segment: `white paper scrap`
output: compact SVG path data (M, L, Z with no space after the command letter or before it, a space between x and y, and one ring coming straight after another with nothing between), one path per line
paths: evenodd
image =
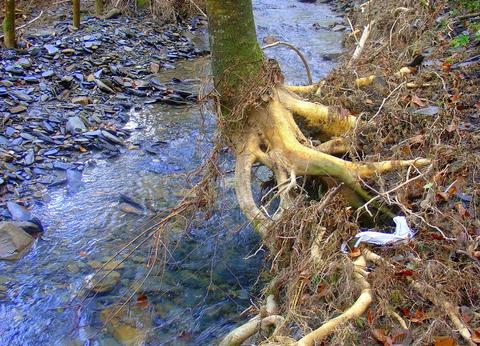
M408 240L414 236L414 232L410 229L404 216L397 216L392 219L396 225L395 232L390 234L373 231L369 231L361 232L355 236L356 242L354 246L357 247L361 243L366 243L378 245L385 245L394 243L399 241Z

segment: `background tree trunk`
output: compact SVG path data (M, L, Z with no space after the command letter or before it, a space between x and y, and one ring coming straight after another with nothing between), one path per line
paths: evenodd
M15 0L5 0L5 16L3 24L4 38L4 43L6 48L11 49L16 48L15 31Z
M80 28L80 0L72 0L73 19L73 26L77 28Z
M263 64L263 54L257 40L251 0L207 0L207 10L209 18L210 45L212 56L212 63L215 86L220 94L222 106L230 107L235 104L235 96L242 90L242 86L258 76Z
M104 7L103 0L95 0L95 12L98 17L102 16L104 9Z

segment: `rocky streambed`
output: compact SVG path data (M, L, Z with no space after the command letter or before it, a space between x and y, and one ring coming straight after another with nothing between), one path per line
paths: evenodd
M145 264L151 253L150 242L133 244L124 255L138 245L136 251L121 263L122 255L104 267L106 262L152 222L152 218L175 204L188 188L186 173L197 167L208 153L215 124L212 116L203 112L195 100L210 72L204 35L205 23L199 18L175 26L157 27L146 18L118 17L105 20L84 16L82 30L72 30L68 19L29 31L22 49L16 52L1 50L0 75L1 114L0 137L0 219L24 231L18 251L26 257L14 262L0 262L0 320L10 322L0 324L0 344L18 345L43 344L73 345L96 344L208 345L242 321L239 316L255 298L257 281L263 258L258 238L247 226L236 204L231 175L226 174L213 215L210 219L175 224L168 237L169 246L153 269ZM332 60L341 50L341 32L331 30L341 19L325 5L257 0L254 5L260 41L270 35L299 46L310 61L315 79L322 77L334 66ZM301 83L305 80L303 67L292 52L281 48L267 53L279 60L289 82ZM231 157L227 153L220 161L226 172L231 171ZM107 277L101 282L93 274L100 268ZM131 296L123 310L117 308ZM33 246L31 233L38 237Z

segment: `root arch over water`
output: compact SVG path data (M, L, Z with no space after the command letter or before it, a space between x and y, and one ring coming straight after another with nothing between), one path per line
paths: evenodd
M354 162L345 160L335 155L344 154L350 150L346 136L363 124L362 120L350 115L340 114L330 107L304 100L298 94L314 92L318 86L313 85L302 87L277 86L273 89L269 100L249 112L242 133L233 138L236 153L235 188L240 207L255 229L265 239L272 235L274 222L280 219L284 211L293 205L298 176L317 176L337 183L337 188L324 196L324 206L337 189L358 207L371 199L360 183L363 178L368 178L405 167L413 166L419 168L430 163L428 159L382 161L378 162ZM314 345L329 336L332 332L343 324L363 314L373 300L373 294L367 279L368 274L365 270L367 263L365 256L361 256L352 262L354 281L361 293L354 303L340 315L325 322L318 328L307 334L297 341L285 336L282 343L301 345ZM274 173L279 204L275 213L271 215L261 206L256 204L252 190L252 168L258 163L264 165ZM262 330L267 325L274 325L276 334L281 330L285 320L276 313L265 316L259 315L231 332L222 340L221 345L238 345ZM294 115L301 117L312 127L316 128L322 133L323 143L315 146L304 134L295 120ZM321 252L312 250L313 261L320 261Z

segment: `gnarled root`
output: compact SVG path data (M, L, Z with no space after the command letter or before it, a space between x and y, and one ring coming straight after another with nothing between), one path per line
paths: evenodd
M219 345L222 346L239 346L245 341L259 332L273 326L275 329L273 333L278 332L283 326L285 321L283 317L278 315L278 306L272 294L267 299L265 310L268 316L262 318L261 314L257 315L248 322L233 330L223 338Z
M340 315L326 322L320 327L306 335L298 341L297 345L302 346L317 345L337 328L341 325L350 320L360 316L364 313L373 300L373 296L372 291L366 277L368 273L364 270L367 264L364 256L360 256L353 262L355 266L354 274L356 283L361 289L361 294L352 306L345 311Z
M237 155L235 184L238 201L242 210L261 235L265 236L273 218L256 206L251 189L251 168L255 162L260 162L272 170L276 176L282 208L288 207L291 201L289 194L295 184L293 177L308 175L329 177L345 184L347 188L353 191L366 202L371 198L360 186L359 178L366 178L404 167L412 166L419 167L427 165L430 161L425 159L407 160L397 160L369 163L356 163L343 160L331 154L347 151L347 143L341 138L335 138L322 144L317 148L311 146L294 121L292 111L312 121L325 132L333 136L343 134L353 128L358 120L352 116L347 117L329 113L329 107L301 100L283 89L278 89L266 106L257 109L251 113L247 125L248 130L238 141ZM276 218L280 217L282 213L276 214Z
M350 162L332 155L349 151L348 143L342 136L359 125L360 120L353 116L340 115L323 105L305 101L283 88L275 88L270 99L266 104L251 111L243 131L234 142L238 144L236 148L235 188L240 207L259 234L263 237L267 237L275 220L281 217L283 210L293 205L297 176L318 176L333 182L332 186L340 184L342 190L349 191L357 195L357 199L367 201L372 197L360 186L360 178L366 178L408 166L423 167L431 162L425 159L384 161L380 162ZM361 289L361 294L352 306L339 316L330 320L298 341L298 345L313 345L323 339L344 323L363 314L372 301L372 291L366 279L367 274L364 270L367 260L378 260L372 253L366 253L354 261L355 271L355 280ZM277 183L276 194L280 199L280 207L271 217L265 208L257 206L251 188L251 173L253 165L259 161L273 172ZM228 334L222 341L221 345L239 345L267 325L273 325L278 329L283 322L283 318L277 315L276 309L269 312L267 317L258 316ZM293 113L307 119L311 125L318 128L330 138L315 148L304 135L294 120ZM319 247L314 245L311 251L312 256L321 256ZM325 230L320 230L316 241L320 242ZM332 195L328 193L323 200L327 200Z

